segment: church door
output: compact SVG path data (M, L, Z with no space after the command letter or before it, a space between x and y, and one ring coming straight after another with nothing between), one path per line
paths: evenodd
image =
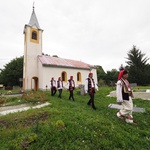
M32 85L31 83L32 87L31 89L33 89L35 91L39 90L38 89L38 77L32 77Z

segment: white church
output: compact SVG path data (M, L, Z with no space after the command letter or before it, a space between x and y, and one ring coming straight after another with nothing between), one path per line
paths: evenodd
M89 72L92 72L96 84L97 82L97 74L95 66L85 63L81 61L62 58L56 56L44 55L42 51L42 44L43 46L42 39L43 30L40 28L33 6L33 9L29 23L24 26L24 54L23 75L23 89L26 90L45 90L49 87L51 78L54 77L55 80L59 79L57 78L61 76L65 86L65 84L71 76L73 76L75 83L76 86L79 86L81 84L85 84L85 80L88 76Z

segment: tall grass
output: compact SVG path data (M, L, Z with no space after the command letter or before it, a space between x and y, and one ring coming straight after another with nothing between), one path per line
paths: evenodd
M0 149L18 149L41 150L122 150L148 150L150 146L150 129L149 131L150 123L150 111L149 104L150 106L150 101L147 101L139 99L134 99L134 104L138 107L144 107L147 111L144 113L133 113L134 118L138 125L136 126L122 122L115 116L118 110L109 108L107 107L111 103L116 103L116 98L107 97L110 91L115 89L107 87L101 87L95 95L95 105L97 109L93 111L92 107L87 105L89 99L89 95L81 96L78 89L74 92L75 102L68 100L69 92L64 90L62 95L62 99L58 99L57 94L54 97L50 96L50 92L46 91L47 98L51 105L38 109L29 110L25 112L16 113L4 116L0 116L0 134L1 132L0 141Z

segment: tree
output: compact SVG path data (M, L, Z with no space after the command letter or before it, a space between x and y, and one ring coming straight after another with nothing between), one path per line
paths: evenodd
M98 81L100 85L104 84L104 81L106 74L103 69L102 66L97 65L96 67L97 73L97 75Z
M126 61L128 70L129 72L129 81L135 83L137 83L139 85L143 85L147 84L148 78L147 80L148 76L148 72L147 71L149 64L147 64L147 62L149 59L149 58L144 56L146 55L140 51L140 50L135 47L137 46L133 46L133 48L126 54L128 55L127 60L129 61Z
M19 78L23 78L23 55L22 57L13 59L12 61L11 59L11 62L5 65L4 68L5 69L1 69L0 76L0 83L6 86L20 85L19 80Z
M118 72L116 69L112 69L111 71L107 71L107 74L105 80L107 84L112 86L117 82Z

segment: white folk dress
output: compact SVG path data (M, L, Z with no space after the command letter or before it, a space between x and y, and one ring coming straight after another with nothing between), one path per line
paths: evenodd
M120 110L117 114L117 115L119 118L123 116L127 118L124 120L128 123L133 123L133 118L132 114L133 108L133 102L131 96L129 96L129 100L124 100L123 97L122 92L123 88L123 84L125 83L128 89L128 91L131 91L131 89L129 85L129 82L126 80L121 79L125 82L124 83L120 80L119 79L117 83L116 90L117 102L121 102L122 104L122 109L120 109Z

